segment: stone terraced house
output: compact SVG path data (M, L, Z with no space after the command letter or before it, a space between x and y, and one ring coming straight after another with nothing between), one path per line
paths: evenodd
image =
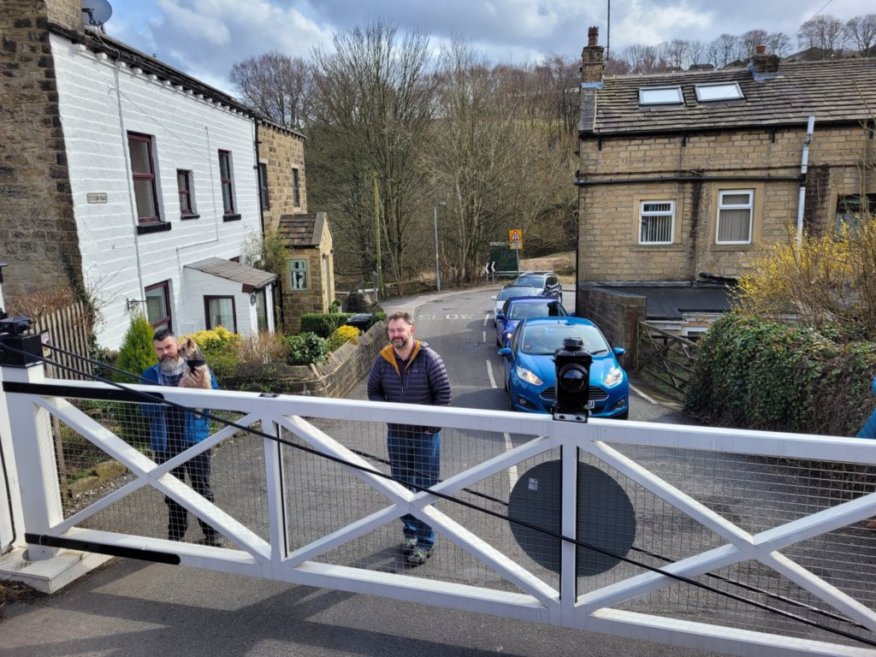
M752 266L753 258L804 233L819 234L836 230L864 206L876 211L876 169L874 165L874 119L876 111L876 57L809 62L784 62L760 49L748 67L611 77L603 77L603 48L597 45L597 28L590 28L588 45L583 49L579 143L580 164L575 179L579 190L578 307L593 315L610 303L623 305L639 320L655 320L682 333L705 330L710 315L727 309L727 286Z
M121 43L92 27L85 28L79 0L10 0L0 18L3 113L0 122L0 236L4 245L0 260L7 262L5 300L13 308L16 298L53 287L70 286L91 297L100 314L95 333L99 346L119 348L132 312L144 311L154 326L169 325L179 334L222 325L241 334L274 329L277 275L254 269L243 262L248 241L279 224L279 214L306 213L302 135L264 120L234 98Z

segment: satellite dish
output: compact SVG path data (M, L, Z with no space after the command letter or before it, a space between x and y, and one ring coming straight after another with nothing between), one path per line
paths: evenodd
M97 27L101 27L109 20L112 15L112 8L107 0L82 0L81 7L83 22L84 26Z

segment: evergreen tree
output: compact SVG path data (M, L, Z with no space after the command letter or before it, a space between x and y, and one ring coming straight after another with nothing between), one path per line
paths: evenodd
M126 373L116 372L113 377L115 381L122 383L135 383L140 382L140 374L147 368L158 361L152 344L153 328L143 314L137 314L132 317L130 326L124 338L123 343L118 355L116 366Z

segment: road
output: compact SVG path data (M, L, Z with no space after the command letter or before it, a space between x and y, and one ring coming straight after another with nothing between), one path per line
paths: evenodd
M244 578L221 573L127 560L121 560L74 583L56 595L6 605L0 629L0 656L30 657L123 655L134 657L160 654L220 657L289 655L369 657L484 657L497 654L525 657L617 657L715 657L708 653L373 597ZM455 405L477 408L507 408L501 384L501 359L497 356L489 313L491 291L483 289L429 296L418 303L408 300L386 304L387 310L416 307L417 334L444 355L453 383ZM676 412L632 395L631 418L657 421L678 418ZM353 396L364 397L364 384L360 384Z

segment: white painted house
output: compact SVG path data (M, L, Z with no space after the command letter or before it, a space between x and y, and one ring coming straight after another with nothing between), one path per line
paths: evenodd
M104 35L67 29L57 25L49 27L58 101L84 285L95 300L101 319L96 329L97 343L106 348L119 348L132 312L145 311L153 326L170 325L179 335L220 325L243 334L274 329L272 287L277 277L241 264L247 238L262 233L254 117L236 100Z

